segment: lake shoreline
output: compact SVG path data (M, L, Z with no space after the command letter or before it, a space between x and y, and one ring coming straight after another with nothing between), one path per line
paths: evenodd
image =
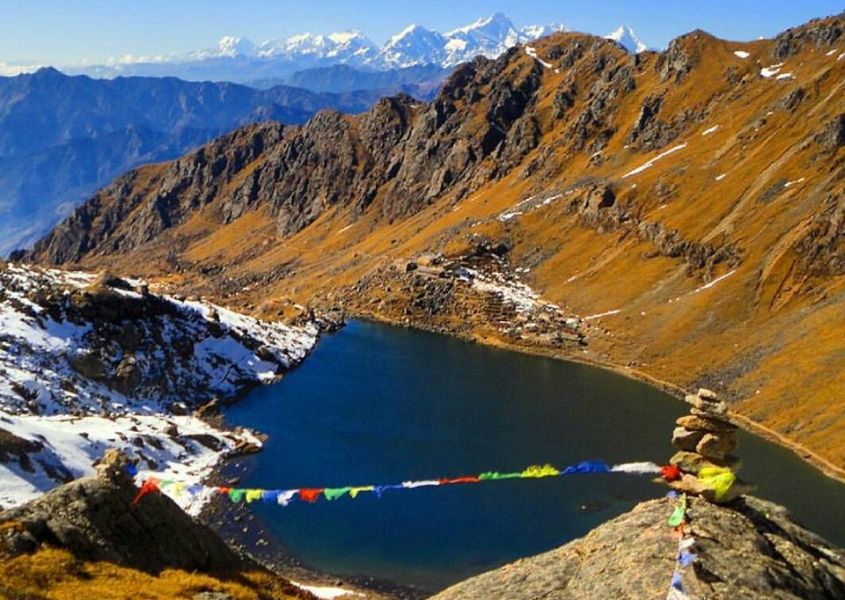
M372 313L350 315L354 319L450 336L464 341L498 348L526 354L597 367L652 386L680 400L688 393L684 388L669 381L660 379L642 371L608 361L588 358L572 353L561 352L552 348L537 346L529 346L511 343L498 339L463 334L443 328L430 328L418 323L391 318ZM845 485L845 469L837 466L804 446L734 410L730 410L729 414L734 423L749 433L788 449L802 460L829 478Z
M282 576L319 585L345 585L379 595L373 597L406 598L413 599L427 597L429 590L399 585L364 575L334 574L330 566L314 568L294 550L288 548L283 530L271 534L268 514L254 514L245 506L236 506L215 502L203 513L203 520L233 545L254 555ZM626 380L639 382L656 391L667 392L673 399L682 394L680 389L668 382L661 382L640 372L604 363L564 356L543 348L526 349L520 346L468 338L449 334L450 339L476 342L476 346L495 348L516 354L552 358L557 362L597 367L615 375L623 375ZM215 470L215 482L220 485L249 485L249 475L253 469L244 457L234 457L220 464ZM392 326L399 330L414 330L443 335L442 331L435 332L408 324L392 323L379 319L354 317L349 319L349 326L355 330L367 324ZM232 512L232 517L221 518L221 511ZM277 440L279 433L262 431ZM767 439L746 427L756 438ZM653 458L659 461L662 452ZM307 367L304 362L296 367ZM366 573L370 571L362 570L356 573ZM790 456L796 453L791 448ZM269 451L265 447L260 453Z

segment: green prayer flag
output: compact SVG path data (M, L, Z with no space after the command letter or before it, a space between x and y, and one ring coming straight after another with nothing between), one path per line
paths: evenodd
M668 525L674 528L680 526L684 520L687 506L686 496L684 493L681 497L673 512L667 521Z
M479 475L478 478L480 480L499 480L519 478L522 476L522 472L514 473L485 472Z
M352 487L344 487L340 488L327 488L323 490L323 494L327 500L335 500L352 491Z

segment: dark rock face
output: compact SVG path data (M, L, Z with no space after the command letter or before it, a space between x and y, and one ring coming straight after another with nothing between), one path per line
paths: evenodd
M845 559L842 551L792 522L783 507L751 497L743 497L726 508L696 498L690 501L688 514L698 559L683 571L683 585L690 598L737 599L767 598L783 600L845 598ZM571 600L603 598L666 598L678 551L678 543L665 523L673 508L672 501L661 499L639 504L632 511L598 527L586 536L550 552L522 560L457 584L435 596L434 600L466 600L484 598Z
M839 148L845 145L845 112L834 118L826 125L824 129L815 136L815 141L824 149L830 152L834 152Z
M32 471L32 465L28 454L39 452L43 447L43 443L23 439L0 427L0 463L10 463L12 459L16 459L23 469L28 471Z
M814 276L833 276L845 274L845 199L838 197L830 197L813 220L803 237L796 243L796 250L800 258L800 263L804 272Z
M108 453L106 462L98 467L98 476L81 479L56 489L22 507L0 512L0 523L15 523L15 527L5 528L0 539L0 546L12 555L35 551L42 543L66 549L82 560L107 561L153 573L169 568L207 572L233 572L244 566L243 560L210 530L194 521L166 496L156 493L147 494L133 507L132 502L137 490L123 469L126 457Z
M803 27L798 29L790 29L776 37L776 45L772 53L775 60L782 61L797 52L806 44L812 44L816 49L833 46L845 35L845 29L840 21L832 21L824 23L820 23L816 26Z
M656 64L656 67L661 79L665 81L672 80L676 83L680 83L692 69L696 63L696 58L690 51L689 47L691 41L700 36L709 36L704 31L696 30L671 42L666 53L661 55Z

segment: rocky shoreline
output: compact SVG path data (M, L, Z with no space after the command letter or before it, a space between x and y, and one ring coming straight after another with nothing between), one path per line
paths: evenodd
M361 597L374 600L422 600L432 595L430 591L403 586L364 575L350 576L337 576L302 562L284 546L284 541L275 536L263 522L244 504L232 504L224 500L216 499L206 504L197 518L239 553L246 554L282 577L296 581L305 581L310 586L329 586L347 589ZM237 485L248 473L249 467L238 457L233 457L218 465L206 481L207 485Z

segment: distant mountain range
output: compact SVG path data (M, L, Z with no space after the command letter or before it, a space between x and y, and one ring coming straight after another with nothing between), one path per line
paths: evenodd
M0 79L0 255L37 239L66 215L91 192L136 165L171 159L236 127L268 119L301 124L321 109L332 108L352 114L368 109L383 93L377 91L340 94L317 93L279 85L263 91L231 83L198 83L169 78L122 77L112 80L98 80L83 76L68 76L48 67L32 74Z
M359 71L380 72L434 65L448 70L477 56L496 57L509 48L566 29L557 23L517 28L507 16L497 13L442 34L418 25L411 25L395 35L380 47L359 31L338 32L325 35L300 34L284 39L273 39L257 44L244 37L226 36L214 47L182 54L150 57L125 56L105 65L66 68L67 72L82 73L97 77L114 77L119 75L174 76L188 80L220 80L242 82L261 80L273 80L291 83L288 79L298 72L342 65ZM609 36L623 44L629 51L639 52L647 48L629 28L623 26Z
M77 203L124 171L141 164L171 159L235 127L268 119L299 124L326 107L354 114L365 110L381 97L402 91L422 100L432 99L454 66L480 55L495 58L510 47L565 29L560 23L516 28L507 17L500 13L442 34L414 24L390 38L381 49L358 31L320 35L305 34L256 44L244 38L226 37L215 47L179 55L148 58L128 57L105 66L62 68L66 72L93 76L67 76L52 68L10 78L0 78L0 256L34 241L73 209ZM621 27L609 36L634 53L646 48L628 27ZM212 83L208 81L241 82L248 84Z

